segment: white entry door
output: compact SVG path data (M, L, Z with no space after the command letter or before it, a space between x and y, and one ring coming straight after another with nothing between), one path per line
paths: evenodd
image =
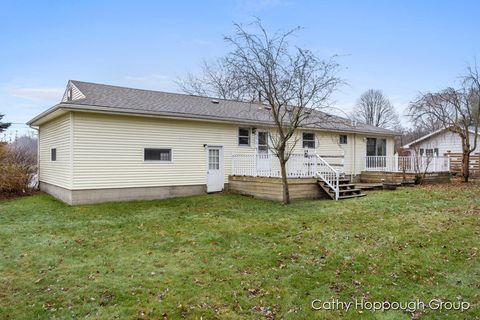
M207 152L207 192L217 192L222 191L224 187L223 158L223 148L220 146L207 146L206 150Z
M260 175L270 175L271 165L271 157L269 151L269 135L268 131L258 131L257 136L257 173Z

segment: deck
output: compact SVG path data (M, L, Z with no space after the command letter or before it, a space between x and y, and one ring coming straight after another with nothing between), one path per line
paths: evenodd
M419 175L424 176L427 183L441 183L450 181L450 159L446 157L415 157L381 156L365 157L365 163L364 170L352 182L345 173L344 162L344 155L293 154L287 163L287 174L292 199L325 198L339 199L364 196L362 191L382 188L384 184L392 184L413 183ZM282 200L281 170L278 158L270 154L253 155L249 154L237 154L232 156L232 174L229 178L229 187L231 191L271 200Z

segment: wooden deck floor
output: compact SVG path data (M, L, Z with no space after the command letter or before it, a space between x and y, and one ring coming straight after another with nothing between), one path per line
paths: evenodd
M383 184L381 183L357 183L355 184L356 188L363 190L368 190L381 189L383 188Z

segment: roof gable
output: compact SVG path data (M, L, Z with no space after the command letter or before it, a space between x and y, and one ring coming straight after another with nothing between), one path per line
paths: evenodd
M455 132L451 131L447 128L442 128L423 136L401 147L404 148L411 148L412 146L429 139L433 137L434 136L441 134L447 131L454 133ZM476 133L472 130L469 130L470 134L474 134L473 135ZM480 135L480 131L476 134Z
M69 81L61 101L62 102L76 101L87 98L85 96L72 81Z

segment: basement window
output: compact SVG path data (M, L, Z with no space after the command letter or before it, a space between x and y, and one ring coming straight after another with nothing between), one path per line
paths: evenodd
M313 133L303 133L302 137L303 139L303 148L315 149L315 134Z
M57 149L56 148L52 148L51 151L51 161L56 161L57 159L57 151L56 153Z
M238 145L241 146L250 146L250 130L247 128L239 128L238 133Z
M171 162L172 160L172 149L162 148L145 148L144 151L144 161L161 162Z
M348 142L348 140L347 135L340 135L339 138L339 144L347 144Z

